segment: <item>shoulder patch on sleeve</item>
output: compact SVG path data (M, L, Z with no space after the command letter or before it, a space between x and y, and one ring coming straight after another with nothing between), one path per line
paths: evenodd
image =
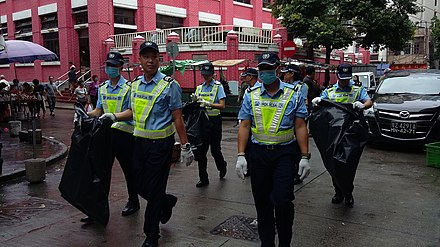
M162 79L170 83L171 83L175 80L173 78L169 76L166 76Z

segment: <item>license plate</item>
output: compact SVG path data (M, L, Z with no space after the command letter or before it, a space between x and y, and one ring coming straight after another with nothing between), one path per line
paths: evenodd
M400 122L393 121L391 124L390 130L392 133L411 134L416 134L417 124L412 122Z

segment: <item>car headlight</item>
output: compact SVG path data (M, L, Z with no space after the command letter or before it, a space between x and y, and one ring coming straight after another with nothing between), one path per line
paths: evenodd
M376 108L376 104L374 103L373 102L373 106L368 109L364 110L364 116L367 117L375 117Z

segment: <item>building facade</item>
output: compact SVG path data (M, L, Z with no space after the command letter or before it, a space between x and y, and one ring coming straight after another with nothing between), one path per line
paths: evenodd
M83 71L91 70L90 74L97 74L105 80L103 67L106 53L110 50L118 50L126 56L129 63L137 64L131 47L134 37L147 39L159 36L161 30L171 30L162 38L160 46L164 61L170 60L165 53L167 36L173 31L179 35L183 46L181 56L176 59L195 59L187 52L201 51L198 58L211 60L222 59L238 59L241 55L254 61L256 55L270 49L278 51L280 42L276 43L272 38L278 34L284 34L268 7L270 0L180 0L171 1L163 0L149 1L141 0L0 0L0 34L7 40L18 39L31 41L44 46L59 55L59 61L46 62L36 61L31 64L0 65L0 74L5 74L8 80L13 80L15 72L20 81L30 81L35 78L46 81L49 75L60 77L68 70L70 61ZM226 36L229 31L235 31L239 40L235 54L228 51ZM211 40L222 39L217 45ZM261 37L268 39L261 45Z

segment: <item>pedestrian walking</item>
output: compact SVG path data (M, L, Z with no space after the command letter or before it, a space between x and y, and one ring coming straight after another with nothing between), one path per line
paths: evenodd
M300 67L294 64L289 64L284 68L279 71L283 74L284 82L290 84L294 87L294 90L302 94L302 99L306 100L304 101L305 105L307 106L307 98L308 90L307 85L302 82L302 76L300 71ZM295 173L294 183L295 185L300 184L303 182L299 175ZM297 156L294 164L297 168L298 169L301 158L300 156ZM298 144L294 147L297 149L296 152L300 152L300 150Z
M105 114L113 114L125 111L131 107L130 103L131 87L125 78L121 75L122 67L124 63L123 56L118 52L109 52L107 55L105 73L111 78L101 84L98 88L98 94L97 105L95 109L88 113L89 116L96 117ZM121 213L122 217L131 215L140 209L140 206L134 179L133 162L133 158L134 138L133 133L134 125L133 121L120 121L112 124L111 129L111 143L109 149L112 155L110 166L111 168L116 157L123 171L125 177L128 193L128 201ZM80 220L83 222L91 222L93 219L86 217ZM110 181L106 181L107 191L109 191L110 185Z
M62 96L61 92L58 89L54 83L54 78L53 76L49 76L48 80L50 81L45 85L45 89L47 93L47 99L48 105L50 112L50 116L55 116L54 111L56 103L56 93L57 93L61 96Z
M81 104L84 108L85 109L86 109L87 99L87 94L88 94L87 90L84 85L84 83L80 81L79 83L78 81L78 85L75 89L72 95L69 100L70 101L76 94L76 97L77 103Z
M176 129L181 143L181 159L186 165L190 165L194 157L186 133L182 115L181 89L178 83L171 78L166 76L159 71L160 62L159 49L156 43L147 41L140 45L139 56L139 61L145 73L134 80L131 87L131 108L121 113L105 113L101 118L108 118L114 121L134 120L134 129L135 143L133 153L133 171L135 175L135 185L140 196L148 201L145 213L144 230L146 238L142 246L158 246L158 241L160 237L159 222L163 224L168 222L172 214L172 208L176 205L177 197L165 193L170 169L173 146L175 142L174 136Z
M263 84L253 87L245 96L239 113L240 125L238 135L238 154L236 166L237 175L243 179L248 166L245 157L245 151L247 146L250 130L252 134L252 142L248 148L249 155L252 166L251 184L258 220L258 230L262 246L275 246L275 226L277 230L280 247L291 246L292 230L294 215L294 186L293 181L296 173L300 174L303 180L310 172L307 127L305 121L307 114L304 97L299 91L295 91L294 86L283 82L277 76L279 69L280 61L276 53L266 52L261 55L258 60L259 78ZM302 158L298 169L294 166L294 161L298 156ZM301 148L299 153L295 147L297 144Z
M225 101L226 95L224 90L222 84L214 79L214 67L212 63L208 63L201 66L201 74L204 79L204 82L196 88L195 95L197 96L201 106L206 108L208 113L209 119L213 126L210 130L210 135L206 137L202 146L198 150L198 155L197 159L198 163L199 178L199 182L197 182L196 187L200 188L208 185L209 181L207 170L207 159L206 155L210 146L212 156L213 156L221 180L225 177L227 170L227 164L221 151L222 127L222 119L220 111L225 108Z
M326 99L338 103L352 103L354 109L359 110L369 109L372 105L372 102L367 93L366 89L361 86L355 86L352 80L352 66L349 64L342 64L338 66L337 71L338 82L332 86L330 86L322 92L321 96L313 99L312 102L314 106L318 106L322 99ZM347 207L353 207L354 203L353 191L354 187L353 183L356 173L357 165L349 164L335 166L335 171L330 173L332 176L332 182L334 187L335 193L331 201L332 203L337 204L341 203L345 199L345 203Z
M73 93L77 86L77 74L75 65L71 62L69 62L68 80L70 92L70 94L74 94Z
M93 74L91 83L89 85L89 90L88 88L90 98L90 102L92 105L93 109L95 109L97 104L98 88L99 85L98 76Z
M42 116L43 120L45 118L46 108L44 102L46 92L44 87L40 82L38 79L35 79L32 81L34 85L34 89L33 91L36 98L35 107L36 111L35 113L35 117L39 118L41 117L40 113L40 109L42 112Z
M307 66L305 69L306 75L303 80L303 84L307 85L308 90L307 95L307 105L309 116L314 105L311 102L314 98L320 96L322 90L315 79L316 73L315 67L311 66Z

